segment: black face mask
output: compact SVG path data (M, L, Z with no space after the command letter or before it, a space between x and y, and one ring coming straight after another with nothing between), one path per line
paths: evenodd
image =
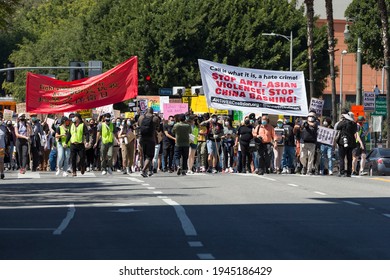
M12 124L9 124L6 126L11 127L12 127Z
M244 124L245 122L245 125L249 125L250 124L250 120L245 120Z

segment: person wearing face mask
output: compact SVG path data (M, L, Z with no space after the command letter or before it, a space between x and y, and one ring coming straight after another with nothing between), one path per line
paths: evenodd
M3 124L6 126L8 138L9 145L8 146L6 149L5 168L5 170L14 170L16 166L16 162L14 158L13 157L13 153L16 141L15 130L14 132L14 127L11 121L7 121L7 122Z
M235 146L240 146L241 152L241 173L251 173L251 169L252 155L249 145L253 137L252 133L253 127L250 123L250 121L249 117L245 117L243 125L240 126L237 131L237 135L235 143Z
M222 137L223 162L223 169L225 173L233 173L234 153L234 148L236 135L236 131L235 128L233 128L231 119L227 117L224 123L224 134Z
M198 119L196 115L190 115L189 119L189 123L191 127L190 141L190 145L188 161L188 170L187 174L194 174L193 169L194 164L195 160L195 156L197 148L199 129L198 125L199 125Z
M175 137L172 131L173 127L175 123L174 118L174 116L169 116L167 121L163 123L163 133L164 131L163 140L163 153L164 163L163 172L167 172L172 173L174 169L173 165L174 155Z
M290 120L289 118L285 118L285 120L283 126L285 136L284 141L284 149L282 159L282 168L283 166L282 174L290 174L294 172L294 164L296 156L296 146L295 142L294 125Z
M356 139L357 147L353 149L352 154L352 175L357 175L364 176L368 174L368 173L364 171L364 167L366 160L366 137L368 134L368 130L363 126L365 119L363 116L359 116L357 120L357 134ZM357 164L360 157L360 172L358 172L357 168Z
M329 145L322 143L321 142L320 147L321 154L320 167L320 175L325 175L325 164L327 161L327 167L328 173L329 175L333 175L333 158L334 150L333 145ZM333 129L332 122L331 118L325 118L321 126L331 129Z
M70 124L70 120L65 116L61 118L61 122L56 131L56 133L55 137L57 141L57 167L56 176L59 176L62 170L63 172L62 176L67 177L68 175L67 170L69 169L68 165L70 157L70 141L66 142L67 137L70 132L69 133Z
M134 162L135 142L135 135L133 127L130 119L125 119L120 131L118 135L121 143L122 162L123 168L123 173L126 174L131 174L132 172L132 167Z
M30 135L32 134L32 130L30 125L29 125L27 121L24 113L20 113L18 116L17 125L15 126L16 144L17 151L19 159L19 173L21 174L25 174L28 164L28 157L29 147Z
M90 136L89 148L87 149L86 150L86 171L89 172L93 170L94 166L98 166L97 165L95 161L95 157L97 146L95 149L94 146L96 142L97 132L97 127L93 118L91 118L88 123L87 129Z
M72 176L77 176L77 158L79 155L80 161L80 171L82 175L85 173L85 143L89 143L89 138L90 136L87 128L84 124L81 115L77 112L72 119L72 123L70 126L70 132L67 137L66 142L67 144L70 140L70 145L71 155L70 155L72 167Z
M200 124L206 126L208 131L206 143L207 143L208 159L208 172L214 174L218 172L219 153L221 138L223 134L223 127L218 121L216 114L212 114L210 119Z
M39 170L42 170L43 156L43 148L44 144L41 140L44 138L43 134L44 134L42 126L39 120L36 115L31 115L32 131L30 146L30 153L32 157L32 170L33 172L37 171L37 170L39 166Z
M258 154L259 160L259 168L258 175L264 175L265 172L270 173L273 148L277 146L276 139L275 130L273 126L269 124L269 120L268 116L264 115L261 119L261 123L256 126L253 130L253 137L256 137L261 143L259 146Z
M316 119L316 115L315 112L310 112L308 115L307 121L303 122L301 126L301 147L300 160L303 166L302 171L302 175L307 175L305 174L313 175L315 166L314 165L315 155L317 140L317 135L318 127Z
M0 115L0 179L4 179L5 175L4 174L4 159L7 147L8 147L9 140L8 137L8 132L6 127L3 122L3 116L1 112Z
M111 113L106 113L103 120L98 126L97 129L97 142L101 139L101 156L102 176L107 174L112 175L113 159L112 160L113 154L114 139L115 127L111 120ZM93 148L97 147L97 143L95 143Z
M282 164L281 166L282 159L282 155L284 151L285 133L285 131L283 127L283 119L278 119L277 124L275 128L275 138L276 146L273 147L274 157L274 164L275 170L277 174L281 174L282 170L281 171Z
M208 129L207 124L203 122L206 121L210 118L209 113L205 113L200 117L204 120L200 120L199 131L198 137L197 156L197 160L199 168L199 172L206 172L207 162L207 157L208 153L207 148L207 139Z

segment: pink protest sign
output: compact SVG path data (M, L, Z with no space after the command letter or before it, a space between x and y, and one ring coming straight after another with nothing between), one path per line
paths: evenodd
M163 112L164 119L168 119L169 116L173 116L177 114L181 114L189 112L188 111L188 104L186 103L165 103L163 104L163 108L164 114Z

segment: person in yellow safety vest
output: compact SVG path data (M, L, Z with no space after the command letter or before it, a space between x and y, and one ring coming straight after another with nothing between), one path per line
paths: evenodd
M111 114L107 113L104 117L104 121L98 124L97 131L96 143L94 146L95 149L100 138L102 138L101 145L101 156L102 176L107 174L112 175L113 160L112 159L113 155L113 151L114 139L116 137L117 131L116 127L111 121Z
M68 176L67 170L68 170L70 155L70 141L66 142L67 136L70 132L69 133L70 125L70 120L65 116L64 115L61 119L60 127L59 125L56 130L56 135L55 135L57 143L57 167L56 176L60 176L61 170L63 170L63 176L66 177Z
M82 175L85 173L85 142L89 144L89 133L87 127L83 122L81 115L77 112L72 119L72 123L70 127L70 132L66 140L66 144L70 140L70 145L72 169L72 175L77 176L76 169L77 171L77 155L80 159L79 165L80 163L80 171Z

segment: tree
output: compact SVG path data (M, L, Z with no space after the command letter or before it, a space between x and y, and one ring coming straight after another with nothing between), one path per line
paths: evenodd
M326 0L325 2L326 8L327 22L328 44L328 49L330 65L331 89L332 87L332 123L335 124L337 120L337 116L336 95L335 70L334 62L335 58L334 59L335 47L334 31L333 12L333 7L332 0Z
M314 0L305 0L306 7L307 27L307 38L308 56L307 58L309 62L309 82L310 88L309 103L311 98L315 97L314 94L314 76L313 55L314 57L313 48L314 43L313 40L314 18Z
M0 0L0 30L4 30L8 28L10 18L14 13L17 8L18 4L19 4L20 0Z
M388 9L385 0L378 0L378 7L381 20L382 27L381 31L382 35L382 44L384 52L383 53L385 67L386 75L387 94L386 98L387 108L387 148L390 147L390 115L390 68L389 70L390 64L390 59L389 32L388 13Z

